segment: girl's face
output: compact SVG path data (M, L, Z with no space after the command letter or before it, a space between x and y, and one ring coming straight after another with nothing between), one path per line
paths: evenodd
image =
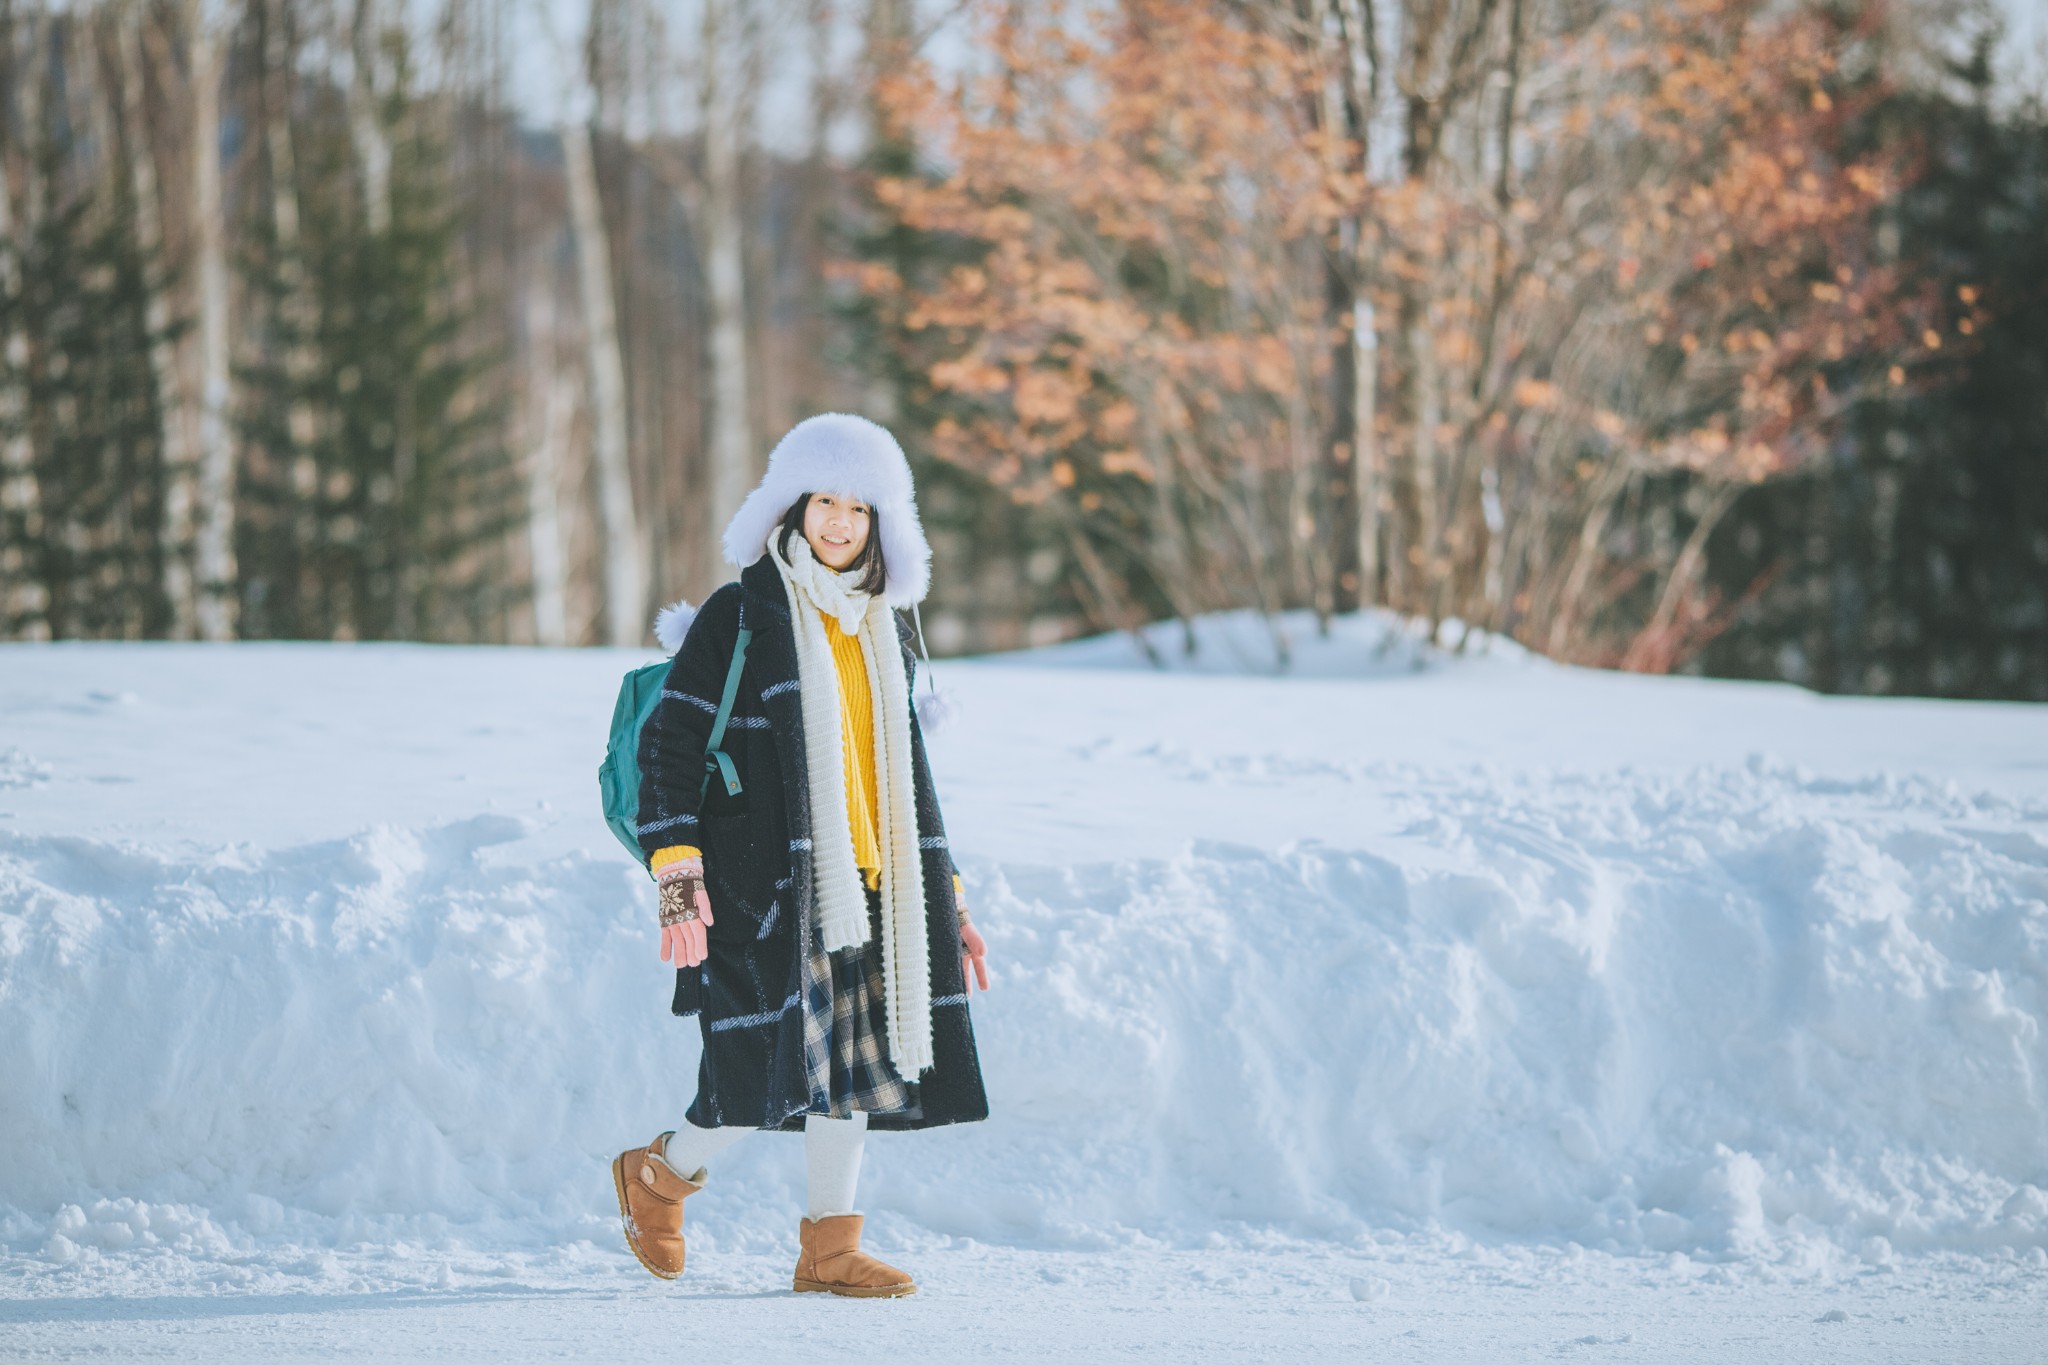
M810 498L804 516L803 531L814 555L819 561L835 571L843 570L859 555L867 543L871 524L871 510L866 501L840 494L814 493Z

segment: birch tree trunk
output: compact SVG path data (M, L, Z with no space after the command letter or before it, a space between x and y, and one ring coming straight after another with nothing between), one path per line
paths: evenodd
M810 71L810 114L800 204L803 275L812 300L805 323L802 367L783 388L783 395L801 401L828 392L829 306L825 280L831 248L828 240L834 179L831 169L829 141L843 92L833 69L834 6L831 0L807 0L804 17ZM764 407L771 430L787 418L787 401ZM765 390L768 374L763 373L761 387Z
M556 362L556 323L552 281L541 274L529 285L525 311L529 361L524 399L528 437L527 501L531 588L536 644L554 647L568 646L566 557L562 535L560 488L575 400L574 377Z
M195 552L197 629L200 639L228 641L237 635L237 569L234 546L235 460L228 418L230 383L228 324L228 276L225 255L222 196L220 90L224 64L222 38L208 14L206 0L186 0L185 25L189 43L192 106L192 197L199 369L196 441L197 475L197 526Z
M165 594L171 610L170 639L191 639L196 632L197 609L192 558L194 475L187 437L190 425L170 334L171 302L160 280L149 281L146 311L150 364L157 400L164 487L161 529ZM150 126L144 106L145 65L141 32L143 17L140 7L129 7L119 18L118 36L122 63L122 119L139 252L150 268L161 270L164 252L163 211Z
M1384 600L1380 571L1380 488L1378 474L1381 458L1377 427L1377 407L1379 358L1376 315L1372 303L1355 295L1351 332L1354 428L1352 497L1357 510L1357 570L1360 576L1357 602L1360 606Z
M1317 488L1311 502L1318 524L1318 541L1328 569L1316 582L1314 603L1319 631L1327 633L1331 614L1357 608L1367 587L1359 546L1355 472L1359 455L1356 367L1358 357L1351 332L1360 300L1357 246L1360 208L1333 221L1322 270L1324 310L1330 327L1329 366ZM1327 6L1302 2L1297 8L1305 43L1313 43L1323 73L1309 112L1314 125L1324 133L1326 174L1336 181L1346 170L1347 144L1365 145L1351 40L1340 0L1330 0Z
M1387 589L1380 576L1380 467L1383 456L1378 436L1379 341L1377 315L1366 286L1373 279L1367 228L1368 200L1339 230L1349 314L1346 363L1336 367L1340 380L1348 377L1350 385L1348 420L1336 424L1336 434L1349 436L1354 546L1347 559L1357 576L1355 595L1340 591L1339 600L1355 607L1384 600ZM1340 44L1347 132L1357 142L1357 172L1369 196L1372 182L1371 135L1382 97L1379 23L1375 0L1330 0L1330 10Z
M709 317L708 353L712 395L709 449L709 527L705 539L706 583L722 579L720 534L753 483L739 154L746 134L746 102L752 92L744 88L745 46L736 0L704 0L701 89L705 176L703 224Z
M628 647L642 643L649 632L645 617L648 583L633 497L626 422L624 370L612 292L612 272L588 124L572 118L561 129L570 210L575 239L588 368L593 452L599 480L599 510L604 542L605 638L610 645Z
M390 187L392 152L377 110L377 50L380 33L377 0L356 0L351 34L352 72L347 96L352 141L363 178L366 225L373 236L382 236L389 228L391 216Z

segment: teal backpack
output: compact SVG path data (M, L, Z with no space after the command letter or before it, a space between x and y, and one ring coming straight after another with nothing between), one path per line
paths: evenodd
M635 860L645 865L646 857L638 840L638 808L642 776L637 757L642 730L661 698L662 687L673 660L664 660L631 670L622 680L614 709L606 755L598 773L604 817L609 827ZM751 631L741 628L707 745L700 803L713 771L717 771L729 795L739 795L743 786L732 761L721 746L742 671Z

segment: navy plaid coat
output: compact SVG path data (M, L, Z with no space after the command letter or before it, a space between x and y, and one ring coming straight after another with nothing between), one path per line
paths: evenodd
M766 554L708 597L692 620L640 742L639 840L645 856L678 843L701 848L713 912L707 962L678 972L673 1013L698 1014L703 1036L698 1095L686 1116L693 1125L799 1129L811 1104L804 1052L800 934L813 933L812 827L795 643L785 591L775 563ZM908 1129L984 1119L988 1108L969 1015L951 878L955 872L914 707L910 721L916 813L930 950L935 1065L918 1079L919 1107L909 1114L871 1114L874 1129ZM723 744L744 785L736 797L715 779L698 799L710 730L741 626L753 632ZM914 678L910 625L896 614L903 666Z

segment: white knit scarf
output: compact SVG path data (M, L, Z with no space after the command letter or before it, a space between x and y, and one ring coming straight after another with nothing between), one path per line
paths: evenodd
M810 797L814 898L825 948L836 950L867 943L870 933L865 891L857 864L846 797L847 755L844 751L837 671L820 610L837 618L843 631L859 637L869 682L876 762L884 973L891 1059L900 1077L911 1081L932 1065L930 962L915 804L909 719L910 698L893 625L884 603L818 561L802 533L791 535L786 558L779 525L766 545L783 580L790 605L797 657Z

